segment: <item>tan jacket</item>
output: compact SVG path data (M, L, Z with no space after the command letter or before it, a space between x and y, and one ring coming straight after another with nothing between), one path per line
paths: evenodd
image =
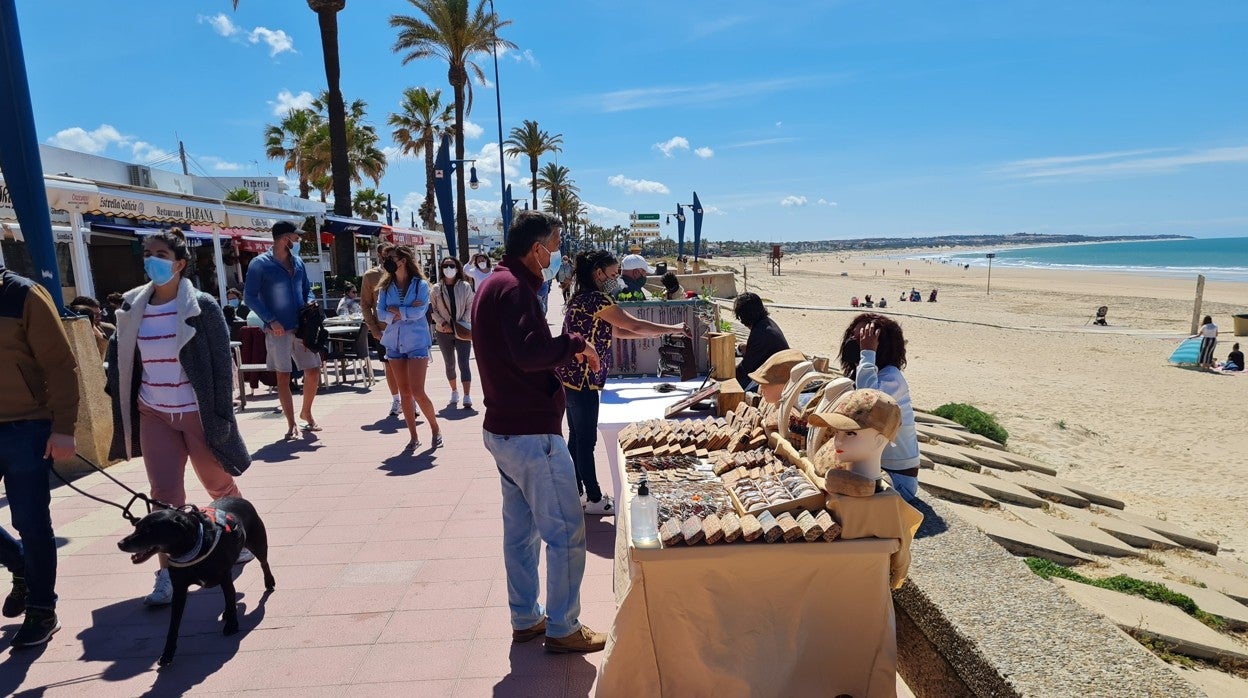
M445 283L440 282L436 284L431 295L431 304L430 311L435 321L437 331L445 334L452 333L454 329L452 323L457 322L467 328L471 328L472 305L475 294L471 286L465 279L456 283L454 287L454 297L456 313L456 317L452 318L448 298L448 288Z
M381 332L385 328L387 323L379 319L377 312L378 297L377 286L383 271L376 266L367 270L361 277L360 300L363 322L371 332Z
M0 423L28 420L52 420L52 433L72 436L75 432L79 400L77 363L63 326L51 298L41 285L0 267Z

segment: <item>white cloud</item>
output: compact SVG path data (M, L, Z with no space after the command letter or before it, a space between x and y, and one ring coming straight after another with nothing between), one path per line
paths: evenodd
M118 132L112 125L102 124L97 128L89 132L80 127L73 127L59 131L47 140L48 144L58 147L85 153L98 154L104 151L112 143L124 143L127 139Z
M228 16L223 13L218 14L210 17L199 15L197 21L202 24L207 23L220 35L224 37L231 37L238 33L240 30L232 21Z
M667 109L684 106L706 107L745 98L756 99L771 93L808 88L830 79L826 77L813 77L776 78L760 80L713 83L702 83L695 85L650 87L619 90L587 96L576 100L586 106L606 112L613 112L653 108Z
M531 50L527 49L522 51L516 52L505 46L499 46L497 50L497 54L499 58L509 57L517 63L527 63L534 67L540 67L540 64Z
M838 202L830 201L821 197L815 202L819 205L823 205L827 206L834 207L838 206Z
M729 148L744 148L755 147L793 142L799 139L795 137L777 137L733 143L722 147Z
M270 50L270 57L275 57L284 52L295 52L293 45L293 38L281 29L273 30L263 27L257 27L249 33L248 40L253 44L266 43Z
M203 156L199 159L215 171L226 172L232 172L241 171L243 168L243 164L230 162L215 156Z
M463 126L464 133L466 140L474 140L481 137L483 135L484 131L483 127L469 120L465 119Z
M499 149L497 141L483 144L478 152L474 154L467 152L465 157L476 160L475 166L477 170L481 188L490 188L494 186L499 169ZM504 165L504 173L508 181L513 183L513 197L521 198L515 182L520 181L519 156L507 156Z
M1200 165L1248 163L1248 146L1236 146L1189 151L1185 153L1160 156L1153 155L1160 152L1172 152L1178 149L1170 148L1109 152L1070 156L1061 156L1020 160L1006 163L993 172L1011 178L1041 180L1067 177L1092 178L1154 174L1177 171Z
M774 123L776 128L781 128L783 123L782 121L778 121Z
M791 207L796 206L800 207L808 205L808 199L804 196L789 195L785 197L780 201L780 205L786 207Z
M673 157L673 152L677 150L689 150L690 146L689 141L685 138L681 136L675 136L664 142L656 143L653 147L661 151L665 157L669 158Z
M615 209L586 202L583 202L591 221L600 225L610 226L617 225L627 225L629 221L629 214Z
M706 159L714 157L714 151L712 148L703 146L705 147L700 147L694 150L695 155L701 158Z
M670 191L667 186L659 182L641 179L630 179L619 173L608 178L608 184L619 188L630 194L636 193L659 194L669 194Z
M278 94L275 101L269 101L268 103L273 106L272 113L276 116L286 116L290 111L298 109L310 109L314 100L314 96L308 91L302 91L296 95L291 93L288 89L283 89Z
M727 215L727 212L715 206L703 206L703 212L708 215Z
M133 157L135 161L141 164L151 164L161 161L169 160L173 158L173 153L153 145L144 141L135 141L131 146Z

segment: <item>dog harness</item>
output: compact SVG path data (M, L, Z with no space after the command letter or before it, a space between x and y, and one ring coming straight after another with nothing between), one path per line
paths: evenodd
M245 531L232 514L213 508L206 508L201 510L195 510L200 516L198 541L194 547L184 555L176 557L169 557L168 564L172 567L190 567L195 565L210 556L225 535L235 535L239 537L241 543L245 544ZM212 527L213 534L205 551L205 529L204 522L205 518L216 525Z

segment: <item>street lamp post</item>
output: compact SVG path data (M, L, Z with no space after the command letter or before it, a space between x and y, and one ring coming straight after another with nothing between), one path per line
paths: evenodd
M987 289L986 294L990 295L991 291L991 277L992 261L997 254L991 252L986 254L989 264L988 270Z
M495 31L492 49L495 77L495 85L498 131L498 144L500 156L500 189L503 193L503 199L501 207L501 213L503 221L503 241L505 245L512 217L512 211L514 203L510 201L510 189L505 180L505 160L503 130L501 110L501 88L499 80L499 74L497 48L497 36ZM497 25L497 15L495 11L493 0L489 0L490 6L490 12Z

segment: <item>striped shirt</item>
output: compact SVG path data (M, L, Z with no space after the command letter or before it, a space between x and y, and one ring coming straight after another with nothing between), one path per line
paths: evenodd
M142 373L139 398L150 407L165 413L184 413L198 410L196 397L188 378L179 361L177 341L177 300L160 305L150 304L146 306L139 328L138 347L142 362Z

